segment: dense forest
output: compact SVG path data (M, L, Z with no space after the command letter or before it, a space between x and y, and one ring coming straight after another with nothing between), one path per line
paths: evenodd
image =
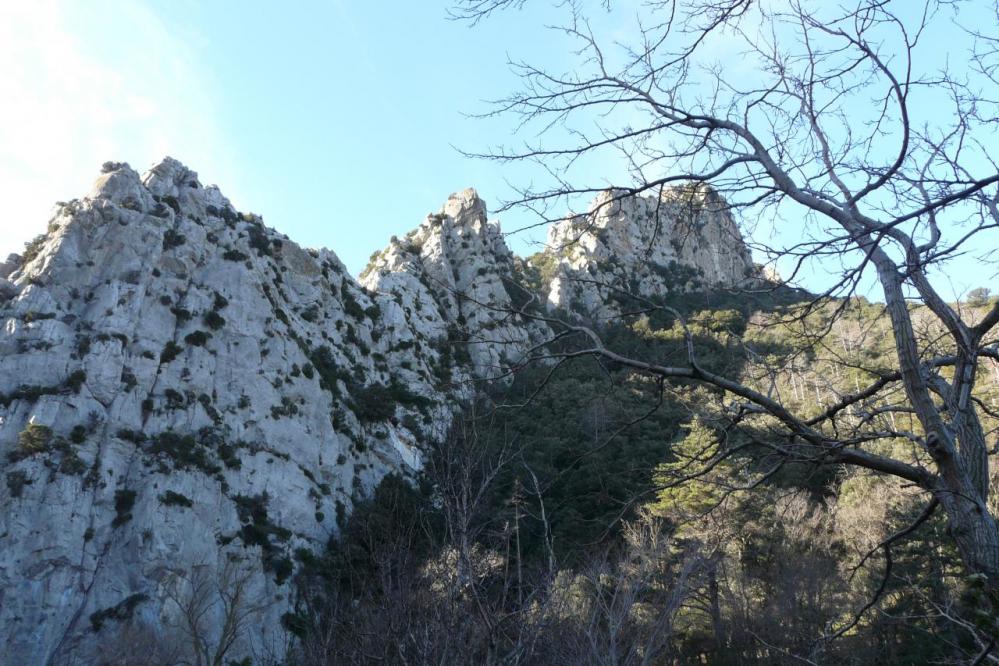
M786 461L767 446L768 433L744 426L722 393L688 383L666 386L632 370L587 356L526 369L471 408L432 462L420 489L390 477L344 525L343 535L321 556L307 555L307 569L299 581L300 611L285 618L289 629L303 640L296 657L304 663L469 663L689 664L795 663L860 664L962 663L980 654L991 617L977 581L963 570L940 515L922 516L921 494L906 484L843 465ZM814 303L808 295L781 287L753 297L698 292L670 298L667 311L651 303L603 331L608 346L639 359L682 359L685 336L672 312L682 313L711 368L738 376L807 413L865 386L895 364L883 305L860 299ZM859 404L852 418L879 421L899 433L920 431L913 416ZM999 404L999 365L983 364L976 397L990 415ZM984 295L959 307L973 318L991 305ZM910 452L914 443L899 435L879 445ZM912 316L920 321L926 313L914 306Z

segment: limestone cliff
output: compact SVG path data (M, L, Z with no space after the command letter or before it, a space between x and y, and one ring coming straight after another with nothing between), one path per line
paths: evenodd
M608 190L595 199L587 213L567 218L550 227L546 251L541 259L547 266L551 279L547 299L550 306L569 310L581 315L601 319L622 314L618 302L625 293L652 299L673 293L698 289L734 288L750 283L757 275L750 253L723 200L708 187L684 185L665 189L660 196L626 196L621 190Z
M276 649L296 549L323 546L352 502L390 472L409 474L421 468L420 446L447 432L453 399L436 388L453 370L442 321L423 324L398 315L394 299L364 291L330 251L305 251L249 215L237 213L215 187L202 187L195 174L169 158L141 177L126 166L111 165L86 198L62 206L47 235L8 276L8 297L0 306L0 452L5 480L0 490L0 623L7 664L85 659L94 639L129 616L156 628L172 624L179 609L166 598L196 575L215 579L233 558L252 574L248 594L270 605L254 650Z
M532 294L519 283L520 267L474 190L461 191L413 231L376 254L358 282L329 250L306 250L264 225L256 215L237 212L217 188L203 186L195 173L169 157L141 177L125 164L108 163L88 197L61 205L44 236L0 265L0 636L0 664L91 663L97 650L128 626L160 634L180 631L182 612L200 590L241 580L248 600L261 609L229 657L283 653L285 637L279 618L287 611L297 558L324 545L338 531L338 521L387 474L417 475L430 448L448 434L454 414L475 391L475 381L503 376L551 334L546 325L514 312L531 300L589 315L614 312L611 288L632 287L645 294L689 288L695 278L713 286L740 284L753 268L732 219L712 194L702 192L696 200L631 198L555 225L547 258L555 268L548 294ZM223 623L222 604L213 604L202 618L207 635L217 635Z
M361 276L361 284L379 294L388 294L405 309L418 310L423 306L430 311L420 316L426 320L444 323L451 338L466 342L473 375L478 378L497 377L522 359L530 347L548 338L549 332L544 324L523 318L513 312L527 296L517 280L515 258L506 245L497 223L488 221L485 204L471 188L452 195L439 213L430 215L420 226L401 239L393 239L388 248L376 254Z

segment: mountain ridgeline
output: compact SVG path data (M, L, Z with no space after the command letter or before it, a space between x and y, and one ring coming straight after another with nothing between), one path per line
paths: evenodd
M332 251L303 249L252 214L237 212L217 188L202 186L196 173L169 157L141 176L124 164L108 163L88 196L59 205L46 233L0 267L0 620L1 664L93 663L109 638L132 626L157 635L180 628L200 589L226 584L254 601L253 630L234 634L229 658L286 654L296 572L341 532L356 504L370 497L386 475L417 482L435 447L448 438L463 410L483 397L510 389L510 371L526 363L556 334L551 325L527 311L603 323L635 306L628 299L738 287L760 279L738 230L719 196L705 188L676 187L656 199L609 192L598 197L591 212L552 225L547 251L526 259L514 255L473 189L453 194L438 212L376 254L357 280ZM207 605L199 629L214 640L227 629L224 603ZM674 414L662 425L674 429L685 416ZM650 454L651 465L666 458L658 449Z

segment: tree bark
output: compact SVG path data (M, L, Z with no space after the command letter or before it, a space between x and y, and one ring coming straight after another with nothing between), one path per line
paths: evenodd
M887 311L890 317L904 390L926 433L926 448L936 464L938 474L933 487L929 489L939 501L948 519L949 530L969 574L985 576L989 590L999 594L999 531L995 520L988 510L980 481L969 471L966 461L971 460L979 464L986 451L975 451L976 445L983 449L984 440L979 443L974 437L962 442L962 450L959 454L952 428L945 422L931 395L926 370L921 363L912 323L902 289L902 279L893 263L883 251L877 248L872 251L885 297Z

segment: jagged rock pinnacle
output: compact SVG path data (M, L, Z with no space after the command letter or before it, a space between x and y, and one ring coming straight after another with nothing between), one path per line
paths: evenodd
M703 186L666 188L660 196L630 196L617 189L599 194L586 214L570 217L552 226L549 232L546 254L555 267L548 297L549 305L601 318L621 314L613 293L628 293L654 298L681 291L739 287L757 278L751 256L725 203L715 192Z

